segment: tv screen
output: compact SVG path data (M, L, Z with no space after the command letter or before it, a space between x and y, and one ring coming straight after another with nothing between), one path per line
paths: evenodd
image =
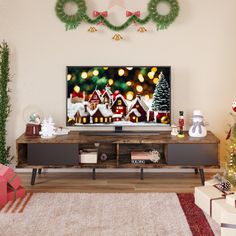
M121 66L117 67L111 66L67 66L67 126L123 126L138 125L142 126L155 125L167 126L170 125L171 111L171 68L166 66Z

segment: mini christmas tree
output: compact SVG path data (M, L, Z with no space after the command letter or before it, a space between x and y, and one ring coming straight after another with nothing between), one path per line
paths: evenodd
M153 97L152 108L153 111L169 111L170 109L170 88L168 83L165 78L163 73L161 72L159 76L159 82L156 86Z
M230 181L230 183L234 186L236 186L236 116L232 114L232 115L234 119L234 123L232 127L231 128L230 133L227 138L228 138L228 149L226 161L225 176L226 179Z
M52 118L50 116L48 119L44 119L41 125L41 129L40 134L42 138L52 138L56 135L55 128L56 130L55 125Z

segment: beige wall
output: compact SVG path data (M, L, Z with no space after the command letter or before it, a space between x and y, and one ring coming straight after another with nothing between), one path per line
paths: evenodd
M65 125L65 66L70 65L172 65L172 113L175 121L179 110L184 110L186 114L188 123L192 109L202 109L209 124L208 129L212 131L222 140L221 154L223 158L225 133L230 119L231 103L236 97L236 16L235 12L236 6L236 0L179 0L180 6L180 15L174 23L168 30L156 32L153 23L147 26L148 32L143 34L138 33L133 26L121 33L125 39L120 42L116 42L111 39L115 32L99 27L99 32L92 34L87 32L88 24L83 24L75 31L66 32L63 25L57 18L54 12L55 0L0 0L0 41L4 39L9 43L11 50L11 68L13 76L12 91L12 111L9 123L8 136L9 143L14 148L15 139L24 131L23 109L31 103L42 108L45 115L51 114L59 125ZM145 15L147 1L127 1L126 2L129 9L134 10L140 9ZM108 0L96 1L89 0L89 9L103 10L107 8ZM124 10L116 7L111 10L116 21L123 20Z

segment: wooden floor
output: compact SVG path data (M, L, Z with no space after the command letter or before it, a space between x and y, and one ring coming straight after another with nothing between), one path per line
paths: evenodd
M195 186L200 186L201 184L199 174L191 173L144 173L144 180L140 180L140 176L139 173L96 173L96 180L92 180L91 173L43 173L40 175L37 174L36 180L36 184L32 186L30 185L31 175L30 173L19 173L19 175L22 179L23 185L28 191L37 192L175 192L180 193L189 192L193 192ZM206 179L210 179L214 173L206 173L205 175Z

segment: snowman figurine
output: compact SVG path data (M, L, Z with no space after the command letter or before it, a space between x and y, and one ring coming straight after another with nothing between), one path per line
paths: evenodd
M200 110L194 110L193 113L192 121L193 123L189 130L189 136L194 137L205 137L207 135L207 131L205 126L204 123L204 119L202 114Z

